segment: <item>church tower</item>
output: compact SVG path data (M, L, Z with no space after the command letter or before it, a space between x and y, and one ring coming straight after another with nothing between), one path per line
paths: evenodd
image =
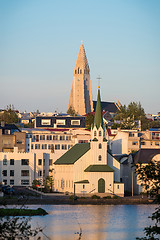
M73 80L72 85L69 102L68 109L71 107L77 113L81 115L83 115L92 111L93 111L93 107L92 96L91 88L90 71L83 43L81 43L81 44L78 55L74 70Z

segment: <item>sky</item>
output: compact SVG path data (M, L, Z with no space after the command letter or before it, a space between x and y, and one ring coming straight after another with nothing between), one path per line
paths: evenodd
M131 101L140 102L146 113L157 114L160 110L160 10L160 0L81 0L81 1L69 0L0 0L0 105L0 109L4 109L8 104L13 104L15 109L22 111L36 111L37 109L42 112L66 112L68 106L70 93L73 77L73 72L81 42L83 41L90 69L93 100L96 100L98 82L96 77L101 76L101 100L115 102L120 101L122 105L128 105Z

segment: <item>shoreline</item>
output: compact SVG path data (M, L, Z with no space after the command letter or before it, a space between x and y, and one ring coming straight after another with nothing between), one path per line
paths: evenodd
M60 198L54 198L48 197L50 198L37 198L31 199L27 198L21 199L10 198L0 199L0 206L5 205L132 205L151 204L156 204L154 201L154 200L146 198L129 198L127 197L115 199L79 199L75 200L71 199L63 199L59 197Z

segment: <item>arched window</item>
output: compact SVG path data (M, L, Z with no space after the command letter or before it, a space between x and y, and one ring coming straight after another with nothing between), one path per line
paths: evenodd
M102 156L100 154L98 157L99 162L100 161L102 160Z
M77 73L76 69L75 71L75 75Z
M99 143L99 149L102 149L102 145L103 144Z
M102 134L100 130L99 132L99 136L103 135Z
M82 74L82 70L80 68L80 74Z
M79 67L78 69L78 75L79 73Z
M96 137L96 131L94 131L94 137Z

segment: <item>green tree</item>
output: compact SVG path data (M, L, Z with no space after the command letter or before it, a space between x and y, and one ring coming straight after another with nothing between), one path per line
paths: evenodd
M45 178L44 185L46 190L52 192L53 190L54 185L54 181L52 176L48 176Z
M19 122L19 118L18 118L17 114L14 109L14 106L10 104L11 105L7 105L7 109L3 111L5 112L3 113L1 113L0 116L0 121L4 121L6 124L17 123Z
M87 129L91 129L91 126L94 122L94 115L93 115L90 113L88 113L85 118L86 127Z
M146 237L141 238L137 238L137 239L142 240L156 240L160 239L160 161L151 161L150 163L144 166L140 165L138 165L136 166L137 170L136 171L139 179L140 179L145 190L145 191L149 192L150 196L156 201L154 202L158 204L158 207L156 208L154 213L148 218L150 218L154 221L153 225L145 228L144 230Z
M36 189L38 184L40 186L41 185L41 181L37 179L34 179L32 183L32 187L35 189Z
M75 110L72 106L70 106L67 111L67 113L71 115L72 116L77 116L77 114Z
M132 102L128 105L128 107L125 106L127 105L121 106L120 110L118 110L117 115L112 119L114 120L118 120L120 121L120 125L119 126L123 129L131 129L137 127L139 119L141 122L141 127L143 131L149 127L149 122L145 115L145 112L143 108L140 103Z

